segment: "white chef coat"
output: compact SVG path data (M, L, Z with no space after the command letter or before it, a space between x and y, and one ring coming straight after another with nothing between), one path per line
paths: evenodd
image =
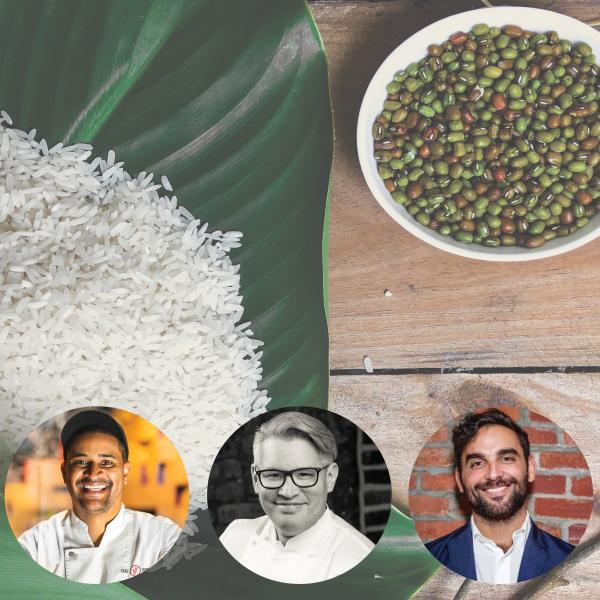
M248 569L255 573L272 580L288 583L311 583L323 581L338 576L361 562L375 546L370 540L327 508L322 516L312 527L289 539L285 545L279 541L273 522L266 516L253 519L241 519L233 521L221 535L220 540L233 557Z
M478 529L472 516L471 524L477 580L485 583L500 584L509 584L517 582L519 572L526 542L531 528L531 523L529 513L527 513L524 521L520 528L514 532L512 536L513 544L506 552L493 541L485 537Z
M77 517L72 510L65 510L38 524L23 533L17 540L36 562L54 574L82 583L107 583L119 581L138 574L151 567L165 556L180 535L181 528L168 518L125 508L123 504L118 514L107 526L99 545L95 547L89 535L87 525Z

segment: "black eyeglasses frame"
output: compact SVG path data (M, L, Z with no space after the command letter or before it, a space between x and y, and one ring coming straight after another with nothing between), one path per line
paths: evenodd
M253 471L256 475L262 487L271 490L279 489L284 486L287 479L289 476L291 479L293 484L300 488L304 489L313 487L318 484L320 472L326 469L334 463L330 463L322 467L305 467L287 471L278 469L264 469L260 470L253 466ZM275 471L284 475L281 485L274 487L265 486L261 477L261 473ZM315 482L309 485L299 485L294 478L294 473L301 471L306 471L308 470L312 470L316 471L316 477Z

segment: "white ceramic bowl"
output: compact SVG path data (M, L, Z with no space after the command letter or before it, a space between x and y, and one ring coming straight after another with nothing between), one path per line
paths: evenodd
M360 164L367 183L372 193L385 211L407 230L422 240L440 249L465 257L494 261L523 261L544 258L568 252L600 236L600 214L595 215L587 226L572 235L552 240L535 249L516 247L487 248L477 244L464 244L443 236L417 222L404 208L393 200L379 176L373 153L372 124L381 112L386 95L386 87L396 72L421 59L427 54L427 47L433 43L442 43L457 31L469 31L475 24L485 23L491 26L518 25L526 29L538 32L557 31L561 38L575 42L584 41L591 46L598 60L600 56L600 32L577 20L555 12L531 8L511 6L473 10L445 18L426 27L409 38L394 50L377 70L368 87L361 106L357 128L357 145Z

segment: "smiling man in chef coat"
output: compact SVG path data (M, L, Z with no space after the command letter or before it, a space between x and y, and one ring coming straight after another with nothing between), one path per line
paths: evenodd
M273 580L289 583L310 583L323 581L344 573L362 561L375 546L371 541L328 508L327 497L333 490L338 476L337 445L333 433L319 420L306 414L297 412L283 412L263 424L256 432L253 444L253 463L250 469L255 492L266 515L255 519L240 519L233 521L221 535L220 540L228 551L244 566L255 573Z
M64 461L61 466L62 475L72 501L72 509L63 511L25 531L17 540L36 562L54 574L83 583L108 583L122 580L135 575L152 566L166 555L179 536L181 529L168 518L128 509L121 502L130 467L128 441L120 424L107 413L95 410L87 410L78 413L65 424L61 433Z

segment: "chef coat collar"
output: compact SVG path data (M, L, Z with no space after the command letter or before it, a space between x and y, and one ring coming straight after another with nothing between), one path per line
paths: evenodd
M98 548L109 543L120 535L125 527L128 517L126 509L122 502L120 510L114 518L108 523L106 527ZM90 536L87 524L78 517L73 510L69 510L67 518L72 529L77 530L86 536L87 536L91 546L94 546Z
M304 531L288 539L285 545L280 543L277 537L277 533L273 522L269 518L266 525L261 532L257 533L257 536L267 541L279 543L283 546L286 552L298 552L310 556L315 556L319 554L320 540L326 535L332 520L331 511L326 507L325 511L315 524Z

